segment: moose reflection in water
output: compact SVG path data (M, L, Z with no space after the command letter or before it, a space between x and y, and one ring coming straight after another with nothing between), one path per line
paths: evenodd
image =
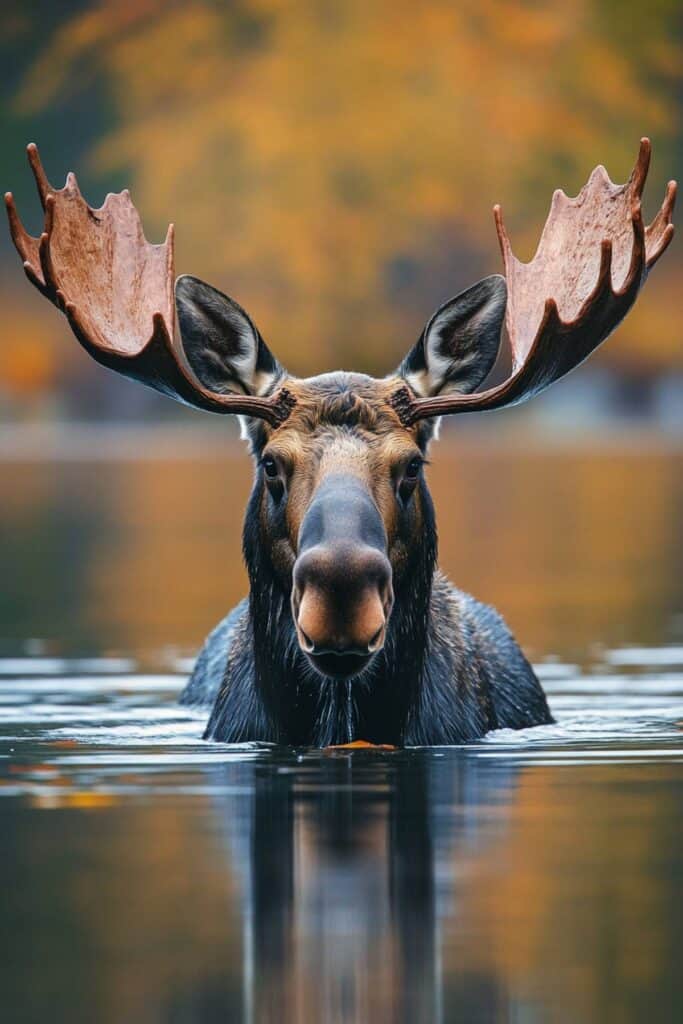
M24 1008L27 1020L120 1022L162 1020L177 1022L373 1021L411 1024L415 1021L602 1021L679 1020L682 1010L680 980L680 767L662 745L658 765L638 757L656 742L646 736L595 764L588 745L513 744L498 740L459 750L298 755L286 750L217 751L202 760L199 746L101 747L53 748L49 764L58 777L51 783L27 762L12 778L33 795L25 801L4 798L0 867L13 884L4 893L0 940L5 954L0 969L6 1005ZM24 753L39 755L29 738ZM25 983L31 971L41 984Z
M453 588L436 570L436 527L422 469L438 416L515 405L548 387L585 359L625 317L652 267L671 241L675 184L670 182L661 210L647 228L642 221L641 198L650 160L650 142L644 139L630 181L616 187L599 166L574 201L556 192L536 255L530 264L520 264L512 254L499 207L495 215L507 277L487 277L440 308L396 372L381 380L341 372L301 381L290 377L269 351L248 315L235 302L193 277L178 278L173 299L173 232L161 247L148 245L128 193L109 197L95 218L71 175L61 191L50 186L33 145L29 157L45 212L45 231L39 240L26 234L9 195L7 202L12 236L31 282L65 312L76 337L97 361L191 405L241 416L258 469L245 523L244 546L251 594L209 637L184 699L215 704L206 737L235 742L257 740L322 746L361 738L375 743L436 745L474 740L491 729L545 724L552 721L540 683L496 612ZM504 316L511 347L512 373L503 383L479 392L497 360ZM100 253L85 266L82 251Z
M277 773L254 764L228 771L251 795L227 797L219 806L232 861L241 876L245 995L253 1021L300 1020L437 1021L444 998L439 914L452 914L457 896L451 883L439 882L439 867L455 857L463 867L505 828L506 787L514 784L515 772L481 773L480 767L462 757L446 770L428 755L386 757L378 772L368 755L331 756ZM451 994L462 1013L471 1005L480 1013L497 1005L501 998L500 978L464 974ZM496 816L493 828L487 823L483 834L476 816L470 821L467 808L480 801ZM248 822L245 830L234 829L233 821Z

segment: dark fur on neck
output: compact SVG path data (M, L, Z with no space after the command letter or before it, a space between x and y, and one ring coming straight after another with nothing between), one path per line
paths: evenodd
M248 603L239 606L208 638L183 698L187 704L215 700L205 737L231 743L257 741L320 747L360 740L401 746L456 744L476 740L495 727L517 729L553 722L543 690L508 628L495 610L454 588L436 568L437 537L432 502L424 482L420 483L424 522L421 543L414 545L402 570L394 576L395 602L384 647L365 672L349 682L323 678L312 669L297 642L290 607L291 582L277 575L260 534L259 513L263 484L257 477L245 518L243 548L251 585Z
M395 585L396 599L385 646L363 675L349 682L322 678L312 669L298 645L291 614L289 591L276 574L260 537L258 511L263 483L256 481L245 517L243 549L250 580L249 610L233 644L224 681L205 734L231 743L255 740L321 746L347 742L355 739L398 744L404 741L407 722L417 706L426 655L437 542L432 501L423 483L424 535Z

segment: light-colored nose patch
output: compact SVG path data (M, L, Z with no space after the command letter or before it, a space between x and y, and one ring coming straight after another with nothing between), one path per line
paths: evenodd
M291 481L287 510L288 531L294 551L297 551L298 537L306 512L318 489L329 474L346 474L361 480L367 487L369 493L373 495L372 480L372 462L369 444L360 438L346 435L344 431L331 429L321 432L308 440L298 455Z
M386 621L385 611L379 591L374 587L367 587L344 609L345 613L341 618L335 603L325 591L312 585L307 585L296 608L296 625L299 642L304 651L311 653L320 649L353 649L359 652L376 653L384 645Z
M323 445L319 461L315 485L319 485L328 473L350 474L369 483L371 461L369 444L360 438L346 435L341 432L330 432L327 443L321 438Z

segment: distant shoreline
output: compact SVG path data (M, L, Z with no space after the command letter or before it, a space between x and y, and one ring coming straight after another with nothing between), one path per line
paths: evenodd
M188 460L242 458L247 454L245 443L239 440L234 424L222 424L216 429L196 428L174 424L163 426L148 424L96 424L85 422L66 424L0 424L0 462ZM595 455L617 452L626 455L641 456L656 452L675 454L683 451L683 433L619 421L610 426L591 424L577 429L530 420L510 428L509 420L501 431L502 421L490 418L485 427L481 423L464 427L459 423L449 423L442 430L440 445L470 455L505 451L514 454L541 454L547 451L585 451Z

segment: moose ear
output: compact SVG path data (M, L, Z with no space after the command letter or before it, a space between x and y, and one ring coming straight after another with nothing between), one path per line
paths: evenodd
M469 393L476 390L492 369L499 349L502 324L505 312L507 291L505 279L498 274L483 279L443 305L428 322L421 338L405 358L398 371L421 398L450 393Z
M233 300L199 279L184 274L175 283L175 298L179 329L184 351L192 369L201 383L215 393L237 393L257 396L267 394L278 379L284 375L284 370L270 352L247 313Z

